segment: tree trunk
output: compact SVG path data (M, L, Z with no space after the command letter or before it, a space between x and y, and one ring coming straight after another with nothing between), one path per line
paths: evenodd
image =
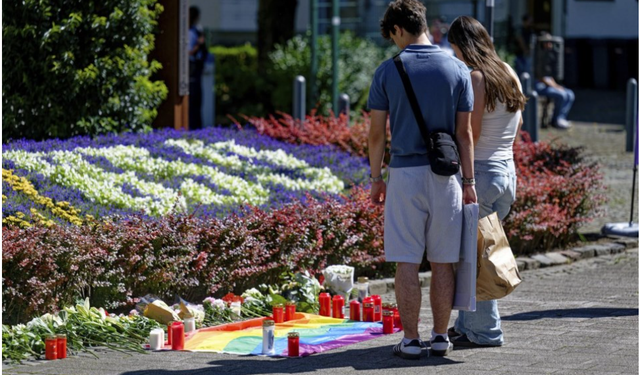
M268 60L268 55L274 48L276 44L282 44L293 37L295 25L295 17L298 0L260 0L258 12L258 39L257 43L258 57L258 72L265 73Z

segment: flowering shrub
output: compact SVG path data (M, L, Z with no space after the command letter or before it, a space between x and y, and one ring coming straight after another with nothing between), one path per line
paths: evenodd
M367 191L355 187L349 197L326 196L323 202L307 195L305 202L296 201L277 209L267 211L256 208L247 208L240 214L233 214L222 219L189 215L170 215L152 220L137 216L115 223L110 221L79 226L35 226L24 229L13 227L3 228L3 321L23 321L36 314L53 311L74 302L76 297L89 297L92 305L114 308L135 303L135 297L151 293L161 297L179 295L188 300L195 300L214 293L239 292L260 283L276 283L284 271L308 271L312 276L331 264L350 264L364 271L374 268L384 261L382 243L382 207L370 205Z
M599 171L598 165L586 163L583 156L583 149L543 142L532 143L525 135L525 141L517 143L514 148L514 156L518 175L517 198L505 223L505 230L515 252L522 254L544 251L557 247L565 246L576 239L578 228L600 213L599 206L604 203L602 175Z
M351 154L363 157L368 157L368 134L370 126L370 115L366 112L362 112L362 117L357 119L351 127L347 121L346 116L342 115L338 117L318 115L314 112L307 116L303 124L286 113L279 113L280 117L269 116L269 118L245 117L259 132L272 138L295 144L326 145L334 145ZM389 157L390 135L389 123L387 121L387 132L386 157Z
M366 115L349 128L344 118L308 116L303 128L291 117L283 114L281 119L249 119L258 131L216 128L186 133L170 130L144 135L128 135L40 142L18 141L4 146L3 154L3 218L16 224L3 228L3 321L23 321L34 315L69 305L79 296L89 297L93 305L115 308L136 303L136 297L150 293L162 296L180 295L188 300L245 290L262 283L275 284L284 272L308 271L311 277L333 263L355 266L359 274L371 276L383 267L383 207L370 205L368 189L360 187L368 171L364 159L369 120ZM603 201L602 178L596 165L586 164L579 148L524 141L517 144L514 151L518 173L518 198L504 224L515 253L525 254L567 244ZM46 225L72 222L67 216L82 219L82 225ZM171 209L175 207L191 211L191 215ZM351 185L349 196L338 194Z
M323 193L340 194L349 185L364 182L367 172L364 158L352 156L331 146L289 145L258 134L252 129L233 129L210 128L187 133L173 130L160 131L150 134L107 136L94 138L78 137L66 141L52 140L42 142L18 141L5 145L3 151L3 223L26 226L31 222L81 223L88 216L99 218L116 215L128 216L136 212L151 216L166 215L169 211L190 212L197 210L199 216L222 216L238 210L245 203L263 208L278 207L294 199L303 199L307 191L318 197Z

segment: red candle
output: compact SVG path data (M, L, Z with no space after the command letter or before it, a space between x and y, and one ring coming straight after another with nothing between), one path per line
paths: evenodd
M319 314L323 316L331 316L331 298L329 294L330 293L320 293L319 298L320 309Z
M45 339L45 358L48 360L56 360L57 358L57 338L54 336L47 336Z
M364 298L362 303L363 309L362 317L362 321L374 321L374 316L375 318L373 311L370 320L366 320L366 318L364 310L365 304L371 304L372 307L374 307L374 301L372 297L373 296L368 296Z
M286 303L285 310L285 321L289 321L295 319L296 307L296 303L291 301Z
M365 302L363 305L363 321L368 322L373 322L374 320L374 308L373 303L369 302Z
M275 323L283 323L284 321L284 308L282 304L275 304L272 309L273 317Z
M394 322L394 326L398 328L399 330L403 330L403 327L400 316L399 311L396 304L392 304L391 307L391 311L393 312Z
M174 322L171 326L171 341L172 339L171 346L172 350L184 350L184 327L183 323L179 322Z
M381 321L382 319L382 300L380 296L378 295L372 295L373 300L374 304L374 321Z
M385 303L382 303L382 311L384 315L384 311L392 311L391 306L392 304L387 302L383 302Z
M299 356L299 333L297 332L289 332L288 335L288 356L292 357L296 357Z
M171 327L173 322L169 322L167 328L167 341L166 345L171 345L172 339L172 332Z
M385 311L383 314L383 334L391 334L393 333L394 325L394 321L393 312L391 311Z
M344 319L344 299L343 297L339 295L335 295L333 298L333 317L336 318L340 319Z
M361 319L360 308L361 310L361 305L358 301L358 300L355 299L350 302L350 319L356 321L360 321Z
M66 335L57 335L57 357L58 359L62 359L67 358L67 339Z

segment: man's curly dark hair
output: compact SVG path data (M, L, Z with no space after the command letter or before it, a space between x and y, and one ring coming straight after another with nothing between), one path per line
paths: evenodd
M394 25L397 25L413 35L419 35L427 31L426 8L419 0L395 0L390 3L383 17L380 22L381 33L382 37L388 40L391 34L395 35Z

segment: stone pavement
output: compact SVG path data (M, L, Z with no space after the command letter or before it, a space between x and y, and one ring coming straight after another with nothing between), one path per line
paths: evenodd
M514 293L499 302L506 342L501 348L457 349L448 357L424 357L416 361L403 360L391 354L391 347L402 337L401 332L304 358L284 358L246 357L213 353L168 352L143 354L129 354L97 349L98 360L87 353L56 361L35 361L17 366L3 366L3 374L130 375L244 374L425 374L483 374L490 375L513 374L570 374L589 375L638 373L638 251L637 244L621 253L601 255L570 264L523 271L522 275L524 280ZM427 287L423 289L420 332L426 339L432 323ZM396 298L392 292L382 296L384 301L392 301Z

